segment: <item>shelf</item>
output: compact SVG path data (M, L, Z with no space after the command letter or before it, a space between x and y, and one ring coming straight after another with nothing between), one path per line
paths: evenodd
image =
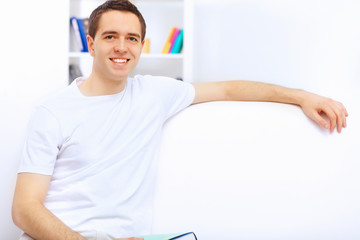
M143 54L142 53L141 58L158 59L181 59L183 58L183 54ZM91 55L87 52L69 52L69 58L82 58L91 57Z
M180 77L186 81L191 81L192 77L192 70L191 66L192 54L192 46L193 0L130 0L137 5L147 22L147 30L146 37L150 39L150 45L151 53L142 53L135 71L136 74L145 74L174 77ZM68 60L70 64L78 65L84 75L90 74L92 67L92 56L88 53L80 52L74 37L74 33L69 28L69 45ZM182 52L178 54L161 54L162 50L170 30L174 26L185 29L183 48ZM75 16L81 18L85 18L101 3L106 0L69 0L69 16Z
M89 53L87 52L69 52L68 54L69 58L80 58L87 57L91 57Z
M149 58L166 59L181 59L183 58L183 54L143 54L142 53L141 58Z

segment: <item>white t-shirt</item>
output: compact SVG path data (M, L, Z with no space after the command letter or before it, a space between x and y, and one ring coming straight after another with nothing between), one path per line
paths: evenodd
M125 89L119 94L90 97L83 96L77 87L84 79L77 79L61 93L36 108L29 124L28 136L26 141L19 172L29 172L48 175L52 175L50 186L44 205L61 220L72 229L79 232L88 231L96 231L118 237L126 237L147 234L151 231L153 190L156 172L156 157L163 124L170 117L191 104L195 95L195 90L191 84L164 77L142 76L138 75L128 79Z

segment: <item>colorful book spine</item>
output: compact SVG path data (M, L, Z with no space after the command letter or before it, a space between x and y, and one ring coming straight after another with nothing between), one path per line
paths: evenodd
M176 27L172 27L169 33L165 43L162 50L162 53L167 54L165 53L169 53L169 48L170 50L171 44L173 42L171 42L174 35L177 29Z
M171 53L173 47L178 36L180 32L180 29L176 28L176 29L172 37L170 47L168 51L168 53Z
M177 37L171 50L172 55L173 54L177 54L181 52L183 45L183 29L181 29L178 36Z

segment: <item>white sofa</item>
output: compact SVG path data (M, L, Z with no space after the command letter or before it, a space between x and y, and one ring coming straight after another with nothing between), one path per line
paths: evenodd
M360 177L360 167L357 137L354 119L354 112L348 109L352 116L349 120L350 127L339 134L323 130L307 118L298 107L284 104L249 102L214 102L191 106L170 119L164 127L164 134L160 155L159 178L156 191L154 231L158 233L189 231L195 231L200 240L231 239L262 240L275 239L279 240L340 239L345 240L360 239L360 193L359 189ZM16 239L20 231L13 226L2 228L1 239ZM0 222L8 226L11 221L10 210L2 213Z
M358 137L360 132L354 119L359 119L349 101L348 108L350 115L348 121L350 126L340 134L323 130L307 118L297 106L273 103L243 102L214 102L192 106L168 121L165 128L160 161L160 177L156 196L154 232L195 231L201 240L227 239L266 240L272 239L283 240L360 239L360 154Z

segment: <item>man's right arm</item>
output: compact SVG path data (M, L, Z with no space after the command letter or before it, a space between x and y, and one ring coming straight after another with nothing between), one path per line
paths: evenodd
M47 209L43 204L47 193L51 178L51 176L31 173L19 173L18 176L13 202L12 213L13 220L16 225L31 237L38 240L45 239L55 239L69 240L86 239L74 231L73 231Z

